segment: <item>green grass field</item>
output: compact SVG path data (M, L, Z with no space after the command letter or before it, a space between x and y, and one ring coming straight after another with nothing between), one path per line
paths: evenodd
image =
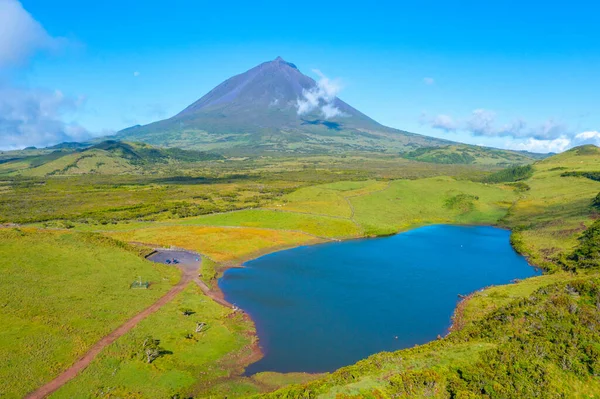
M550 269L554 269L554 260L556 256L574 247L577 243L577 238L596 217L597 213L591 206L591 201L600 191L600 182L580 177L564 177L560 175L566 171L600 171L600 154L596 151L580 153L576 150L572 150L540 162L535 165L536 172L533 177L527 180L526 184L530 186L530 190L523 192L520 199L511 209L505 223L517 232L512 239L522 244L520 250L530 256L533 263Z
M180 274L178 270L146 261L130 250L107 238L73 233L42 231L27 229L0 229L0 271L2 275L0 282L0 350L3 359L0 363L0 391L3 397L12 398L20 397L54 377L84 353L100 338L155 301L177 282ZM130 289L130 284L139 276L152 283L150 289Z
M582 397L600 394L600 355L595 296L600 290L596 269L573 272L562 271L559 260L579 244L578 239L599 215L590 203L600 190L600 182L564 172L600 172L600 154L595 147L583 147L535 163L533 176L518 183L486 184L484 166L443 166L387 157L313 157L272 160L244 158L214 162L168 172L169 165L157 169L157 175L94 175L23 178L8 177L0 182L0 221L32 224L37 228L0 229L0 264L5 279L0 280L0 324L0 352L11 354L0 368L0 391L7 397L19 397L57 375L102 336L157 299L178 280L178 271L142 260L140 250L118 241L187 248L205 255L200 271L202 280L214 288L223 269L272 251L334 239L390 234L425 224L442 223L499 225L513 230L513 246L528 256L532 263L551 271L545 275L475 293L457 308L454 331L446 338L408 350L379 354L333 373L321 375L263 373L249 378L238 374L248 361L253 329L252 323L210 300L194 285L104 350L83 373L55 393L53 397L161 398L166 397L244 397L277 390L265 397L374 398L403 397L465 398ZM159 340L164 354L148 365L141 356L141 345L148 334ZM149 290L130 290L129 285L138 274L155 283ZM200 334L190 334L197 320L207 322L211 328ZM92 169L90 156L71 168ZM186 318L180 308L190 308L196 313Z
M228 376L232 369L223 365L235 363L237 358L244 355L244 349L252 342L253 325L239 314L235 314L202 294L196 285L192 284L176 298L158 311L141 322L131 331L103 351L82 374L51 396L53 398L121 397L132 398L170 398L177 394L183 398L206 385ZM159 340L164 353L150 364L146 362L142 346L147 335ZM196 321L201 321L207 324L206 331L195 333ZM179 309L183 308L191 309L194 313L185 317Z
M238 264L244 261L268 252L300 245L304 245L322 241L306 234L299 232L280 231L245 227L181 226L161 226L109 234L119 240L138 242L166 247L170 246L187 249L206 254L214 260L221 263Z
M367 234L390 234L416 226L439 223L476 224L494 224L505 215L512 203L516 198L512 190L501 187L443 177L414 180L400 180L392 182L387 189L373 194L353 197L350 200L355 210L354 219L364 227Z
M280 211L261 209L255 210L245 210L221 214L210 215L194 218L183 219L177 224L184 225L231 226L266 228L287 231L299 231L319 237L334 238L344 238L360 236L361 232L353 221L324 216L298 213L286 211Z

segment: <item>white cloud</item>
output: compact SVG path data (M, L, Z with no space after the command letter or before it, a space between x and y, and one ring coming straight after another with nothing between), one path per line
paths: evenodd
M308 90L304 89L303 88L302 97L297 99L297 111L298 115L303 115L318 109L326 120L337 116L344 116L343 112L335 106L334 102L342 88L341 83L337 80L331 80L324 75L321 71L315 69L313 72L317 74L320 78L315 87Z
M65 121L64 117L80 110L86 97L73 97L64 95L60 90L53 90L18 88L8 84L0 85L0 149L15 149L30 146L46 146L65 141L79 141L88 139L92 134L74 120ZM42 26L25 10L18 0L0 0L0 69L23 66L37 51L52 51L60 48L65 41L64 39L51 37Z
M420 118L420 123L447 132L465 132L477 137L495 138L502 137L508 138L503 147L518 150L525 150L535 152L560 152L573 147L585 144L592 144L600 146L600 132L591 130L576 134L564 123L550 119L537 126L529 127L523 119L517 119L507 124L498 123L497 115L494 111L483 109L476 109L465 119L456 119L451 116L443 114L431 117L423 113Z
M595 144L600 142L600 132L596 131L588 131L577 134L575 137L576 140L583 143L589 141L590 144Z
M515 150L521 150L538 153L547 153L551 152L558 153L572 147L572 143L570 139L566 137L561 137L550 140L542 140L534 138L529 138L523 141L515 141L513 140L506 143L506 147Z
M499 123L497 120L497 114L493 111L485 109L475 109L467 118L461 119L455 119L451 116L442 114L432 118L426 115L422 115L420 119L421 123L427 124L433 128L443 130L447 132L460 130L467 132L474 136L493 137L534 138L540 140L552 140L560 138L564 136L571 137L572 133L565 124L550 119L538 126L529 128L523 119L518 119L506 124Z
M464 129L468 131L477 136L491 136L495 135L494 123L495 119L495 112L483 109L475 109L465 123Z
M77 98L66 96L59 90L52 91L24 89L5 87L0 87L0 148L5 149L15 149L30 146L42 147L66 141L79 141L88 139L93 135L75 121L65 122L61 119L67 114L75 112L80 109L85 101L85 98Z
M342 116L344 115L342 111L331 103L327 103L329 104L326 104L321 107L321 111L326 119L330 119L337 116Z
M588 144L592 144L600 147L600 131L585 131L574 136L572 141L571 146L578 146Z
M140 72L139 71L135 71L134 73L133 71L133 75L134 77L138 77L140 76Z
M23 63L37 51L44 50L53 50L59 47L63 39L51 37L41 25L25 10L20 2L16 0L0 0L0 67L17 66Z
M551 120L546 121L541 125L532 131L534 137L540 139L546 139L546 140L558 138L566 134L568 129L566 125L562 123Z
M431 126L437 129L440 129L449 132L457 130L459 126L457 122L453 120L453 118L447 115L441 115L435 116L431 122Z
M429 85L433 85L435 84L435 80L433 78L429 77L427 77L423 78L423 80L424 84Z
M531 137L525 140L510 140L505 144L507 148L518 150L524 150L533 152L544 153L553 152L558 153L577 146L588 144L600 146L600 131L586 131L570 137L563 135L557 138L549 139L542 139Z

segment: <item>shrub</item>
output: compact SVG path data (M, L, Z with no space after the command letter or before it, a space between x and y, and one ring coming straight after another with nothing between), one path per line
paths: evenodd
M494 173L488 176L484 179L484 182L491 183L515 182L527 179L533 175L534 170L533 166L529 165L523 166L515 166L504 169Z

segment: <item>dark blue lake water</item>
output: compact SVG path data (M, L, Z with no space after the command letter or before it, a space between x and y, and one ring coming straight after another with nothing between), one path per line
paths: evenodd
M523 278L539 274L523 257L517 254L509 244L509 231L485 226L470 227L443 225L435 225L416 229L390 237L356 240L301 247L270 254L246 263L246 268L228 270L218 282L227 299L249 313L256 325L264 358L248 367L247 374L265 371L291 372L295 371L316 372L331 371L382 351L392 351L435 340L438 334L444 335L451 324L451 317L461 294L467 294L489 285L505 284L516 278Z

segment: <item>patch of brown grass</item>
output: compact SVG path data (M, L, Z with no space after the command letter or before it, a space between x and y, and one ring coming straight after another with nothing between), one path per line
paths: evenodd
M268 230L270 229L238 227L188 226L162 226L158 227L146 228L123 232L107 233L113 237L130 242L139 242L162 246L172 246L204 253L216 261L231 264L236 264L260 255L280 249L301 245L318 242L314 237L299 232Z

